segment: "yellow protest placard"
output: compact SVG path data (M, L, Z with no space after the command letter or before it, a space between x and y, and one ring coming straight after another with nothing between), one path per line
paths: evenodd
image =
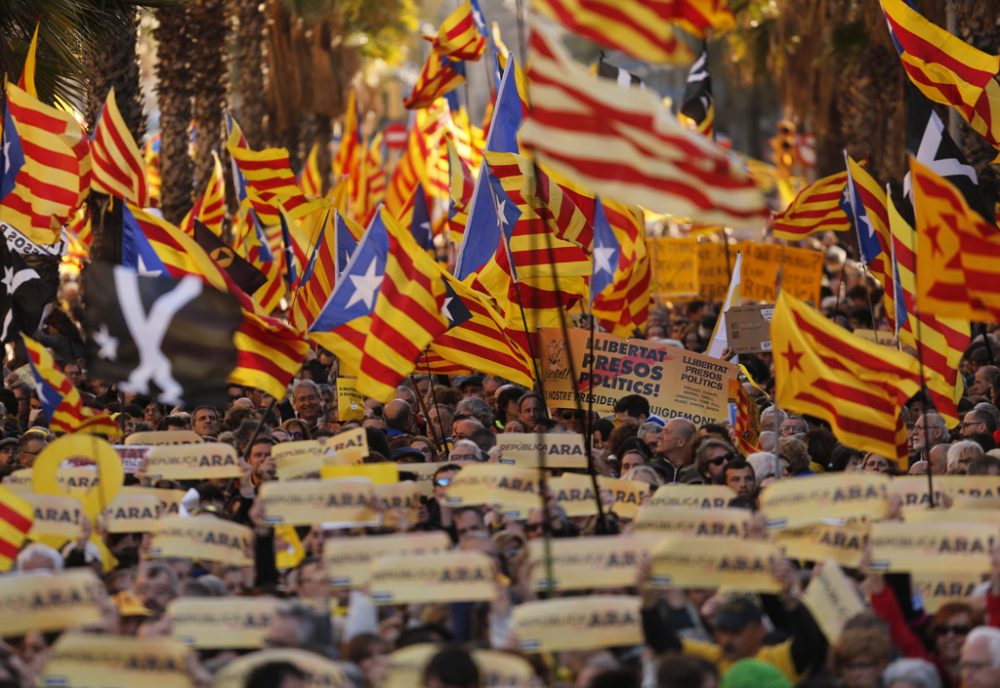
M546 468L565 468L586 469L588 464L585 448L584 437L578 433L547 433L540 435L536 433L502 433L497 436L497 445L500 449L501 454L499 462L524 468L534 468L540 465L541 457L545 457Z
M4 478L3 482L3 486L17 493L28 492L32 491L32 468L17 469Z
M780 266L782 277L781 289L789 294L818 306L824 259L824 254L815 250L754 242L746 242L743 256L741 282L741 292L743 299L774 303L776 299L777 274Z
M983 582L986 577L983 573L974 571L954 570L919 570L912 573L911 579L914 592L920 595L922 607L928 614L933 614L946 604L957 602L969 603L976 588Z
M889 511L889 477L880 474L859 472L840 472L776 481L765 487L760 498L760 509L767 517L769 529L796 528L823 523L840 524L865 520L874 521L886 517Z
M699 254L698 241L696 237L675 238L671 237L657 237L649 240L652 264L652 292L661 298L677 300L696 297L700 294L699 287Z
M405 525L407 528L416 524L418 519L421 506L419 488L416 482L410 481L399 482L374 486L374 498L379 506L379 510L383 515L383 526L390 528Z
M512 620L513 631L520 649L527 652L549 652L640 645L643 641L639 598L632 596L606 595L593 595L584 597L560 598L522 603L514 608Z
M78 537L82 531L84 517L80 500L74 497L66 496L42 495L26 492L19 495L33 506L34 518L28 537L35 540L45 536L66 540Z
M493 572L493 559L479 552L456 550L442 553L382 555L372 561L369 582L371 599L377 604L393 604L474 601L492 601L497 595L497 585Z
M609 491L613 500L612 510L621 518L630 519L634 518L643 499L650 494L652 487L647 483L640 481L613 478L606 476L598 476L598 484L601 489Z
M596 504L592 478L588 475L576 473L564 473L563 475L550 479L547 483L548 487L555 496L558 504L570 518L590 516L598 514Z
M369 450L365 428L359 427L342 432L330 437L319 440L325 448L326 459L327 463L348 464L360 463L369 455Z
M872 524L869 538L871 546L871 564L874 569L895 572L911 572L929 570L963 571L986 574L990 569L990 550L996 543L998 530L995 524L941 520L936 522L926 522L915 528L913 524L886 521Z
M649 501L649 507L677 508L716 509L725 508L736 495L734 491L727 486L719 485L691 485L680 483L668 483L658 488Z
M276 462L276 472L278 479L282 481L290 480L321 479L322 469L325 465L324 456L318 455L316 456L308 456L304 458Z
M615 589L635 585L637 576L637 566L643 556L648 555L659 537L646 535L624 535L617 537L594 536L569 538L556 538L551 541L551 550L553 577L553 587L558 590L572 590L602 588ZM545 561L545 546L543 540L531 540L529 544L529 557L533 565L531 572L532 587L539 590L547 590L549 586L547 567Z
M445 462L435 462L433 463L416 463L396 464L397 468L400 473L410 473L414 475L420 494L429 498L433 493L433 476L437 469L446 464Z
M723 586L738 590L766 593L780 593L780 584L771 574L771 559L780 555L777 546L769 542L727 538L670 535L664 537L653 551L650 585L654 587L709 589Z
M368 480L357 477L331 480L302 480L265 482L261 488L259 498L263 504L265 520L269 525L310 525L330 521L349 523L367 523L376 519L373 484Z
M282 442L272 446L272 456L278 468L286 464L291 464L308 459L322 459L325 455L325 447L317 440L301 440L297 441Z
M248 676L259 666L271 663L287 662L294 665L305 674L304 688L349 688L354 684L348 681L342 669L333 661L313 652L294 648L260 650L234 659L225 664L214 676L213 688L244 688Z
M75 688L134 688L140 684L166 688L194 688L188 669L191 650L183 644L166 638L144 638L124 636L69 633L61 636L51 648L38 685L55 686L71 686Z
M639 508L634 521L635 533L677 533L697 537L731 537L744 538L749 535L750 525L753 513L745 509L731 508L709 509L655 506L647 505Z
M341 421L360 420L364 418L366 409L364 396L359 393L356 388L356 378L338 377L336 381L338 418Z
M335 538L327 541L323 549L323 559L332 587L339 588L360 587L368 582L372 560L381 556L394 554L402 555L446 552L451 546L450 537L443 531L429 531L408 533L397 535L362 536Z
M153 530L159 518L164 515L160 500L153 490L132 486L126 486L104 512L106 530L111 533L146 532Z
M264 596L254 597L230 597L208 598L181 597L170 602L167 608L167 615L171 623L171 635L175 640L199 649L257 649L263 647L269 624L279 602L278 598Z
M252 564L253 531L248 527L208 515L193 517L177 516L161 519L152 532L152 540L146 554L150 557L180 557L243 566Z
M114 444L113 447L120 457L123 468L126 475L132 475L138 472L141 468L153 445L132 445Z
M61 630L100 622L102 617L102 605L106 603L107 594L104 585L89 568L78 568L43 576L29 573L16 573L0 576L0 637L20 636L32 630L43 632Z
M932 509L928 507L917 506L913 507L902 507L901 512L904 521L911 523L921 523L944 520L951 521L964 521L988 523L1000 526L1000 511L982 508L951 508L945 509L939 506Z
M810 612L831 645L835 645L839 639L845 623L858 614L866 611L867 607L854 584L845 574L837 562L831 559L824 564L819 574L814 577L807 587L801 601Z
M160 517L178 516L179 512L179 505L185 494L185 490L165 488L143 488L147 491L151 493L157 498L160 508Z
M725 299L730 279L730 267L727 262L726 248L722 241L707 241L703 240L698 243L697 251L698 255L698 273L699 297L710 302L721 302ZM735 261L735 248L731 252L730 260Z
M538 483L538 471L500 464L476 463L465 465L452 479L446 490L446 505L452 507L498 504L506 510L530 509L541 505Z
M573 329L569 331L569 354L559 328L543 328L539 330L541 375L544 381L547 404L552 408L576 408L578 403L586 407L592 396L593 410L598 413L611 413L617 401L630 394L639 394L647 398L653 413L665 419L680 417L690 420L697 425L728 421L728 390L737 373L736 365L702 354L643 340L626 340L611 334L597 333L594 339L593 383L590 376L589 330ZM572 355L578 380L575 393L568 356Z
M201 443L204 441L202 437L196 433L190 430L174 430L170 431L144 431L133 433L124 439L124 445L177 445Z
M99 514L114 498L123 485L124 471L117 453L106 441L88 434L72 434L63 436L43 448L32 467L32 488L35 493L62 496L77 496L80 500L84 514L91 518Z
M775 541L781 548L787 558L821 562L835 559L841 567L854 568L859 567L868 537L870 526L865 524L839 526L829 525L818 525L800 529L787 529L778 531L775 535Z
M347 478L359 478L368 480L376 485L384 485L397 483L399 479L397 464L389 462L350 465L324 464L321 469L322 480L329 480Z
M479 670L482 686L492 688L529 688L535 678L535 673L530 663L520 656L497 650L477 649L472 651L472 657ZM431 657L441 649L432 643L419 643L396 650L388 656L388 666L386 678L379 688L413 688L422 684L423 671Z
M232 445L227 443L214 442L182 445L159 445L152 447L146 458L144 473L149 480L169 479L174 480L202 480L239 477L241 473L241 464Z
M1000 508L1000 476L933 475L935 495L934 505L940 507L942 495L947 495L953 499L953 508L974 509L991 509ZM899 495L903 507L929 506L927 487L927 480L925 476L900 476L893 479L890 485L890 495Z

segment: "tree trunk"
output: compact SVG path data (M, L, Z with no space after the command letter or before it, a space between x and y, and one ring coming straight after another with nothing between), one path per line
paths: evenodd
M235 51L232 65L234 89L233 107L234 113L250 145L258 149L267 145L267 126L268 114L265 81L265 15L261 4L256 0L230 0L233 5L231 13L235 19Z
M193 114L197 127L195 146L195 193L200 193L212 175L214 164L212 153L221 151L224 142L222 125L227 92L227 68L226 63L229 29L226 0L194 0L190 6L192 37L191 55L193 95Z
M124 7L120 10L122 21L104 32L99 41L95 41L95 46L90 58L87 93L86 118L91 131L102 109L108 93L113 86L116 94L116 101L125 123L138 145L142 145L146 127L136 47L138 32L138 15L135 7Z
M192 116L192 71L189 57L191 45L190 26L191 17L186 4L161 8L157 12L159 24L155 32L158 48L156 71L158 80L157 90L160 109L162 190L161 209L165 218L170 222L179 223L192 205L193 166L189 151L189 127Z

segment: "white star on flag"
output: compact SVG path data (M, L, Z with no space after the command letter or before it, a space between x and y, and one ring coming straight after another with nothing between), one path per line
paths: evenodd
M610 274L614 274L614 270L611 265L611 260L616 250L612 247L598 247L594 249L594 259L597 272L606 272Z
M119 343L117 338L112 336L109 331L106 324L102 324L98 332L94 334L93 340L99 346L98 357L106 360L113 361L117 360L117 352Z
M376 259L373 257L364 275L351 275L349 276L354 289L353 293L345 306L346 309L359 302L364 304L366 308L371 309L374 303L375 293L381 285L382 276L376 273Z

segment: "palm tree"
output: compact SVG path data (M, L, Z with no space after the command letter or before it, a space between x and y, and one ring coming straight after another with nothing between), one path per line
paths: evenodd
M227 98L227 45L229 30L226 0L192 0L190 7L192 44L190 48L193 92L193 114L197 127L195 146L195 189L201 189L211 175L214 163L212 153L220 151L223 143L222 124Z
M189 151L189 128L192 117L192 72L190 59L191 35L191 16L189 6L185 4L158 9L156 16L159 22L154 34L158 44L156 71L158 81L157 90L160 112L161 146L161 174L163 182L161 194L161 209L165 218L170 222L179 223L192 205L193 166Z

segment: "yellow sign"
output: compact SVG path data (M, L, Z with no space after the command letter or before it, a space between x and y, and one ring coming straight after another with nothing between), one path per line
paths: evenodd
M592 478L588 475L576 473L565 473L560 476L552 478L547 482L547 486L556 497L558 505L563 508L569 518L597 515L597 509Z
M141 637L69 633L60 637L51 648L38 685L55 686L71 686L75 688L134 688L141 685L150 685L159 688L194 688L188 670L191 649L176 641L160 637L140 638Z
M324 480L328 480L345 478L366 479L376 485L396 484L399 479L397 464L390 462L380 462L376 463L351 465L329 464L324 464L321 469L321 475Z
M889 477L880 474L857 472L846 473L842 472L811 476L773 482L764 489L760 498L760 509L767 516L769 529L796 528L823 523L836 525L858 521L875 521L887 516L889 509Z
M152 447L146 458L144 471L145 477L151 480L167 479L174 480L202 480L239 477L241 473L241 464L232 445L220 442L180 445L159 445Z
M253 530L233 522L206 515L194 517L176 516L160 520L152 533L152 539L146 555L152 557L180 557L243 566L252 565Z
M433 482L433 476L437 469L446 464L445 462L436 462L432 463L416 463L396 464L400 473L412 473L415 477L418 488L421 495L428 497L432 496L434 487Z
M787 558L820 562L834 560L842 567L851 568L859 568L870 527L866 524L840 526L826 525L811 526L803 529L789 529L778 531L775 536L775 541L782 549Z
M185 494L185 490L164 488L143 488L147 491L153 494L158 500L160 507L160 517L178 516L179 512L179 505Z
M19 495L33 506L34 518L28 537L36 540L42 537L49 536L65 540L75 538L81 535L83 515L80 500L75 497L65 496L43 495L27 492Z
M44 575L15 573L0 576L0 637L20 636L32 630L43 632L61 630L100 622L102 618L102 606L106 603L107 595L104 585L89 568L77 568L66 571Z
M634 518L642 502L642 498L650 494L651 489L650 484L640 481L613 478L605 476L598 476L598 484L601 489L609 491L614 502L612 509L619 517L629 519Z
M262 485L259 498L263 503L266 522L271 525L310 525L330 521L349 523L367 523L375 519L373 486L370 480L358 478L331 480L304 480L267 482Z
M772 303L776 301L777 270L781 269L781 288L793 296L818 306L824 259L823 253L814 250L753 242L745 242L741 280L741 292L743 299Z
M870 537L871 549L871 564L874 569L896 572L909 572L927 570L940 570L986 573L990 570L990 550L997 542L997 528L995 524L941 520L936 522L921 523L917 528L912 523L882 522L872 524Z
M170 602L167 609L167 615L171 623L171 634L174 639L198 649L258 649L263 647L269 624L280 601L275 597L235 597L203 598L181 597Z
M319 441L325 448L325 453L327 457L327 463L345 464L360 463L368 456L369 450L365 428L360 427L342 432Z
M106 530L111 533L148 532L154 529L158 519L163 515L160 500L153 490L131 486L124 487L104 513Z
M512 630L521 650L528 652L549 652L640 645L643 641L639 598L634 596L593 595L584 597L561 598L522 603L513 609Z
M720 241L701 241L698 245L698 268L699 298L712 302L721 302L725 299L730 280L730 267L727 262L726 246ZM731 260L735 260L735 249L732 253Z
M239 657L226 663L213 678L213 688L243 688L246 684L246 679L254 669L264 664L284 662L292 663L306 675L304 688L348 688L353 685L345 676L340 667L333 661L313 652L292 648L263 650Z
M650 239L652 259L652 287L654 294L665 299L681 299L699 296L699 254L698 239L694 237L675 238L669 237L659 237Z
M853 583L845 574L837 562L831 559L824 564L819 574L813 577L802 598L802 602L810 612L831 645L835 645L839 639L845 623L858 614L864 612L867 608Z
M17 469L4 478L2 484L7 488L17 493L28 492L32 490L32 468Z
M750 524L753 513L745 509L731 508L709 509L653 506L647 505L639 508L634 523L636 533L677 533L695 537L731 537L744 538L749 535Z
M292 480L320 479L322 470L324 463L324 456L309 456L304 458L295 460L276 462L276 472L278 479L283 481Z
M553 587L558 590L571 590L601 588L616 589L635 585L639 560L649 554L658 537L646 535L624 536L616 537L596 536L552 539L551 550L553 577ZM529 544L529 554L532 564L531 575L532 587L545 591L549 586L547 567L545 561L545 548L543 540L532 540Z
M594 339L593 384L590 375L589 330L573 329L569 331L570 349L578 379L576 396L561 330L557 328L541 328L539 332L541 373L545 384L546 400L551 408L576 408L579 402L585 407L592 396L594 412L611 413L616 402L626 395L638 394L648 398L652 413L668 420L677 417L685 418L700 426L707 423L728 422L728 390L737 373L737 366L712 357L683 349L639 340L626 340L611 334L597 333Z
M369 536L359 536L336 538L327 542L323 549L323 558L332 588L360 587L368 582L372 561L380 556L440 553L446 552L451 546L450 537L443 531L429 531L408 533L397 535Z
M679 483L668 483L658 488L649 502L650 507L702 509L718 509L725 508L736 495L729 487L718 485L691 485Z
M465 551L452 551L430 554L383 555L373 561L370 574L370 595L375 604L392 604L487 601L495 600L497 592L497 584L493 574L493 560L488 556L479 552Z
M497 436L497 445L502 453L498 462L525 468L536 468L540 463L544 454L546 468L563 468L586 469L588 465L583 435L576 433L548 433L540 435L533 433L502 433Z
M773 543L729 538L717 538L671 535L665 537L653 551L650 583L651 587L665 587L707 589L723 586L734 589L763 593L780 593L780 584L771 574L771 559L780 556L778 548Z
M472 506L499 504L505 510L529 509L542 506L539 494L538 474L536 470L498 464L476 463L465 465L452 479L446 490L446 503L449 507Z
M416 482L410 481L379 485L374 486L374 497L383 516L383 526L388 528L403 527L407 529L417 523L421 506L419 488Z
M134 433L125 438L124 445L178 445L200 443L204 441L201 436L190 430L173 430L171 431L146 431Z
M340 421L360 420L364 418L366 409L364 396L356 390L356 378L348 378L338 377L336 381L338 417Z
M933 475L933 481L935 492L934 506L940 506L942 493L954 499L954 508L973 509L991 509L1000 508L1000 476L991 476ZM900 476L892 480L889 490L891 495L898 495L902 501L902 507L929 506L926 476Z
M124 471L119 456L107 442L95 436L87 434L72 434L62 436L45 447L32 466L32 485L35 493L62 496L68 493L79 498L85 515L92 519L100 513L114 498L123 485ZM58 473L65 463L69 467L79 468L88 465L96 465L96 469L87 469L100 478L96 485L72 493L59 484Z
M929 614L935 614L943 605L955 602L969 603L974 591L983 581L986 577L982 572L958 570L939 571L927 570L914 571L911 577L914 592L920 595L923 609Z
M472 657L480 672L481 684L485 688L527 688L534 685L535 675L533 667L522 657L497 650L476 649L472 651ZM431 657L439 651L440 647L430 643L421 643L404 647L391 653L388 657L388 673L380 688L413 688L422 684L424 669Z

